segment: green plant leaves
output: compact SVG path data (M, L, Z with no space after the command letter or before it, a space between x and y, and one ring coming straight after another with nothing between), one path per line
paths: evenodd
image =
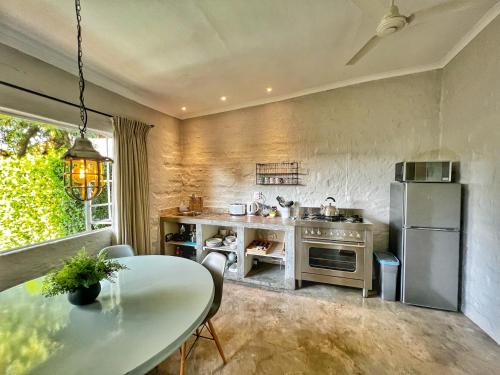
M80 287L88 287L104 279L113 281L114 273L120 270L127 269L127 267L116 261L107 259L105 254L94 256L88 255L83 248L74 256L65 261L62 267L52 271L45 277L42 292L46 296L51 296L71 292Z

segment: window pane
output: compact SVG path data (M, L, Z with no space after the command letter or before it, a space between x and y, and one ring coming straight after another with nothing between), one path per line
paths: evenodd
M62 128L52 125L0 114L0 251L58 238L85 231L87 227L85 203L75 200L67 195L64 188L63 173L64 169L61 157L72 144L79 134L77 130ZM96 138L108 150L107 143L112 144L111 139L87 132L87 137L94 142ZM103 203L108 203L108 194L105 189L98 199Z

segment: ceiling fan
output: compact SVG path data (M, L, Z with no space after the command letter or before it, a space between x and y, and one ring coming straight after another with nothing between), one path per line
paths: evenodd
M410 25L414 24L416 18L419 22L428 18L438 16L453 11L460 10L472 5L470 0L458 0L450 1L427 8L416 12L408 16L403 15L399 12L399 8L395 5L395 1L391 0L390 7L387 14L385 14L377 26L375 35L370 38L365 44L345 65L354 65L378 44L384 37L397 32Z

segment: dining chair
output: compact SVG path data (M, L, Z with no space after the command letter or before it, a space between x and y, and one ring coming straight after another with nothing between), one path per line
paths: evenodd
M126 245L115 245L106 247L101 250L100 249L99 255L105 253L107 259L111 259L118 258L133 256L135 255L134 252L133 248L129 245L124 244Z
M227 363L220 341L213 324L211 320L218 311L221 304L223 288L224 274L227 259L225 255L217 252L210 252L201 263L210 272L213 279L215 291L214 292L214 298L208 313L203 322L196 330L195 333L196 338L188 350L187 350L187 342L183 343L180 349L180 353L181 357L180 362L180 375L184 375L186 360L199 338L213 340L225 365ZM205 327L212 337L203 336L202 333Z

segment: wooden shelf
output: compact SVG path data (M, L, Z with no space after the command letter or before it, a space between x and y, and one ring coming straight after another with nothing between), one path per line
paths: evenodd
M245 255L251 255L261 257L267 257L280 259L284 261L285 261L285 253L282 251L283 247L283 242L275 242L275 243L271 252L267 254L263 255L264 254L259 254L249 253L246 248L245 253Z
M169 245L185 246L196 247L196 243L195 242L187 241L167 241L166 244Z

